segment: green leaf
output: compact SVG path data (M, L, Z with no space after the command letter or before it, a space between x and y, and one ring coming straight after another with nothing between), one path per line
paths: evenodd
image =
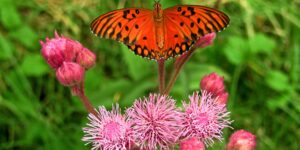
M40 54L32 54L30 55L26 55L26 56L23 61L21 65L21 68L25 75L30 76L34 76L36 77L41 76L45 74L50 70L48 66L45 62L45 61Z
M229 39L228 43L224 49L224 51L225 55L230 62L235 65L241 64L242 63L246 61L246 57L248 52L247 52L249 48L247 42L243 38L239 37L233 37Z
M148 73L154 72L157 70L156 67L152 66L155 64L155 61L152 61L146 58L143 58L134 54L133 53L129 48L122 44L121 49L122 47L122 52L126 63L128 67L128 71L131 78L132 77L135 81L140 79L148 75L150 74Z
M285 94L274 98L274 97L270 99L267 100L267 106L270 110L275 111L277 109L282 108L288 105L289 102L291 97L289 96L291 95Z
M267 36L263 34L256 34L256 35L250 38L249 40L249 44L251 52L255 54L256 53L260 53L258 52L265 53L271 53L274 48L276 47L276 43L275 43L274 39L270 38Z
M268 86L274 90L281 92L287 90L289 88L290 84L289 84L287 75L280 71L276 70L272 70L268 72L265 78L265 80Z
M19 18L21 18L15 7L16 6L10 5L5 5L5 7L1 7L0 12L0 16L1 22L6 29L11 29L9 30L16 29L20 26L21 26L22 22L21 24L21 19Z
M0 56L0 60L2 59L4 60L9 59L13 57L13 49L14 49L12 44L11 44L9 40L5 39L1 34L0 36L0 52L1 50Z
M38 43L38 36L36 35L34 30L28 26L25 25L21 27L16 29L16 30L10 33L10 36L21 43L22 44L28 48L33 49L34 49L40 44L36 44Z

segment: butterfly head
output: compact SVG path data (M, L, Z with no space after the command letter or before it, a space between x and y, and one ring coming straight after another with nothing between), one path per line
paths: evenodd
M163 9L162 11L161 4L160 5L159 0L157 0L156 2L155 0L154 9L154 17L159 20L162 19Z

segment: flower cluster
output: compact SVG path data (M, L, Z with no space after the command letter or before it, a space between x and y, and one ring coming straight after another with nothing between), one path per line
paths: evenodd
M47 62L52 68L56 70L56 76L58 80L62 85L67 86L73 86L78 84L82 82L83 78L84 78L85 70L90 68L94 66L96 58L95 54L88 49L84 47L77 41L67 38L63 36L59 36L55 31L55 38L51 39L46 38L46 42L40 41L42 47L41 51L42 55Z
M222 130L227 127L230 127L229 112L225 109L226 105L218 103L218 99L212 97L210 93L204 91L200 94L196 91L189 99L189 103L183 103L183 111L177 108L176 109L175 100L168 96L156 94L151 94L143 99L137 99L131 107L127 109L124 117L127 118L127 124L123 130L130 130L132 134L129 136L124 136L125 134L115 134L117 129L109 128L114 135L114 139L107 138L104 140L100 137L108 133L102 126L107 126L107 121L101 121L104 120L110 120L110 122L118 122L120 114L114 116L110 114L109 119L102 119L105 115L102 110L97 117L89 117L91 123L84 130L86 134L84 140L84 141L93 142L94 148L110 149L104 147L121 147L128 144L128 141L132 141L134 144L142 149L154 150L158 148L163 149L170 149L176 144L182 142L180 147L183 150L188 148L190 144L186 143L193 143L204 150L204 143L207 146L212 146L214 139L222 141ZM117 135L119 135L122 140L114 141Z

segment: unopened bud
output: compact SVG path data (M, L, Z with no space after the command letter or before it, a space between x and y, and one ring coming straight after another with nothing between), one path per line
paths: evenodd
M61 66L64 60L64 53L61 46L65 44L65 40L61 39L50 39L52 40L46 39L46 42L40 41L40 43L42 47L41 51L42 55L47 62L52 68L56 69Z
M70 62L63 62L63 63L56 71L56 76L58 80L62 85L67 86L73 86L78 84L82 82L84 77L85 69L83 67L76 63Z
M203 90L205 90L216 95L218 95L222 93L223 93L225 87L224 86L224 81L223 77L219 76L215 73L212 73L203 77L200 83L200 88Z
M196 41L195 45L196 47L200 47L203 48L212 44L216 36L216 33L214 32L207 34L202 37Z
M85 68L88 69L94 66L96 61L96 55L92 52L86 48L83 48L78 54L77 59L76 57L76 62Z
M247 131L243 130L239 130L235 132L231 135L229 142L227 146L227 150L253 150L255 148L256 144L256 136L251 133Z
M61 66L64 61L75 61L77 55L79 51L83 50L83 46L77 41L67 38L63 36L59 36L57 32L55 32L55 38L49 40L48 38L47 38L45 43L41 41L40 42L42 46L41 52L43 56L47 62L52 68L56 69Z
M224 78L220 76L215 73L212 73L203 77L200 83L200 89L209 92L207 93L211 93L213 97L218 97L218 102L221 104L226 104L227 102L228 97L228 93L225 91Z
M216 100L220 103L218 104L225 104L226 106L228 98L228 93L226 92L223 93L218 95L218 99Z
M204 146L203 142L199 141L197 138L193 137L194 138L191 138L180 143L180 150L205 150L205 144Z

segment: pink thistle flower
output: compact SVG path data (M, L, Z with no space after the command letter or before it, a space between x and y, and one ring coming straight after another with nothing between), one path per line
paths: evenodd
M196 41L195 46L196 47L198 47L203 48L208 46L212 44L216 36L216 33L214 32L207 34L202 37L197 40L199 41Z
M193 137L194 138L191 138L187 140L181 142L180 145L180 150L205 150L205 144L204 146L203 142L199 141L197 138Z
M219 102L222 104L226 104L227 102L228 97L228 93L225 91L224 78L215 73L212 73L203 77L200 83L200 89L203 90L204 90L212 94L213 97L218 97Z
M229 113L226 108L225 104L219 104L217 98L213 98L211 94L209 94L204 90L200 96L197 91L191 96L189 97L190 101L189 105L183 102L183 107L185 111L182 115L180 134L183 139L195 137L202 141L207 145L211 146L214 142L214 139L221 141L223 140L222 134L222 130L230 125L232 121L229 120Z
M235 132L231 135L227 148L229 150L253 150L255 148L256 144L256 136L251 133L247 131L243 130L239 130Z
M88 118L91 122L87 124L88 127L83 128L83 130L85 134L83 138L81 139L84 141L88 143L86 144L92 143L92 150L100 149L107 150L122 150L131 149L132 139L132 133L130 127L131 126L126 117L120 114L120 110L117 104L116 106L114 106L111 112L107 111L103 106L99 107L99 111L97 116L93 115L94 114L89 114Z
M150 94L149 97L144 98L144 100L140 99L135 101L132 107L128 108L126 112L132 124L132 128L134 133L134 139L137 145L142 149L146 149L155 150L158 146L162 149L169 149L169 146L173 146L177 140L178 136L178 130L179 112L175 105L175 101L169 97L164 95Z
M73 86L78 84L82 82L84 77L85 71L85 69L76 63L70 62L63 62L62 66L59 67L56 71L56 76L58 80L62 85L67 86Z

